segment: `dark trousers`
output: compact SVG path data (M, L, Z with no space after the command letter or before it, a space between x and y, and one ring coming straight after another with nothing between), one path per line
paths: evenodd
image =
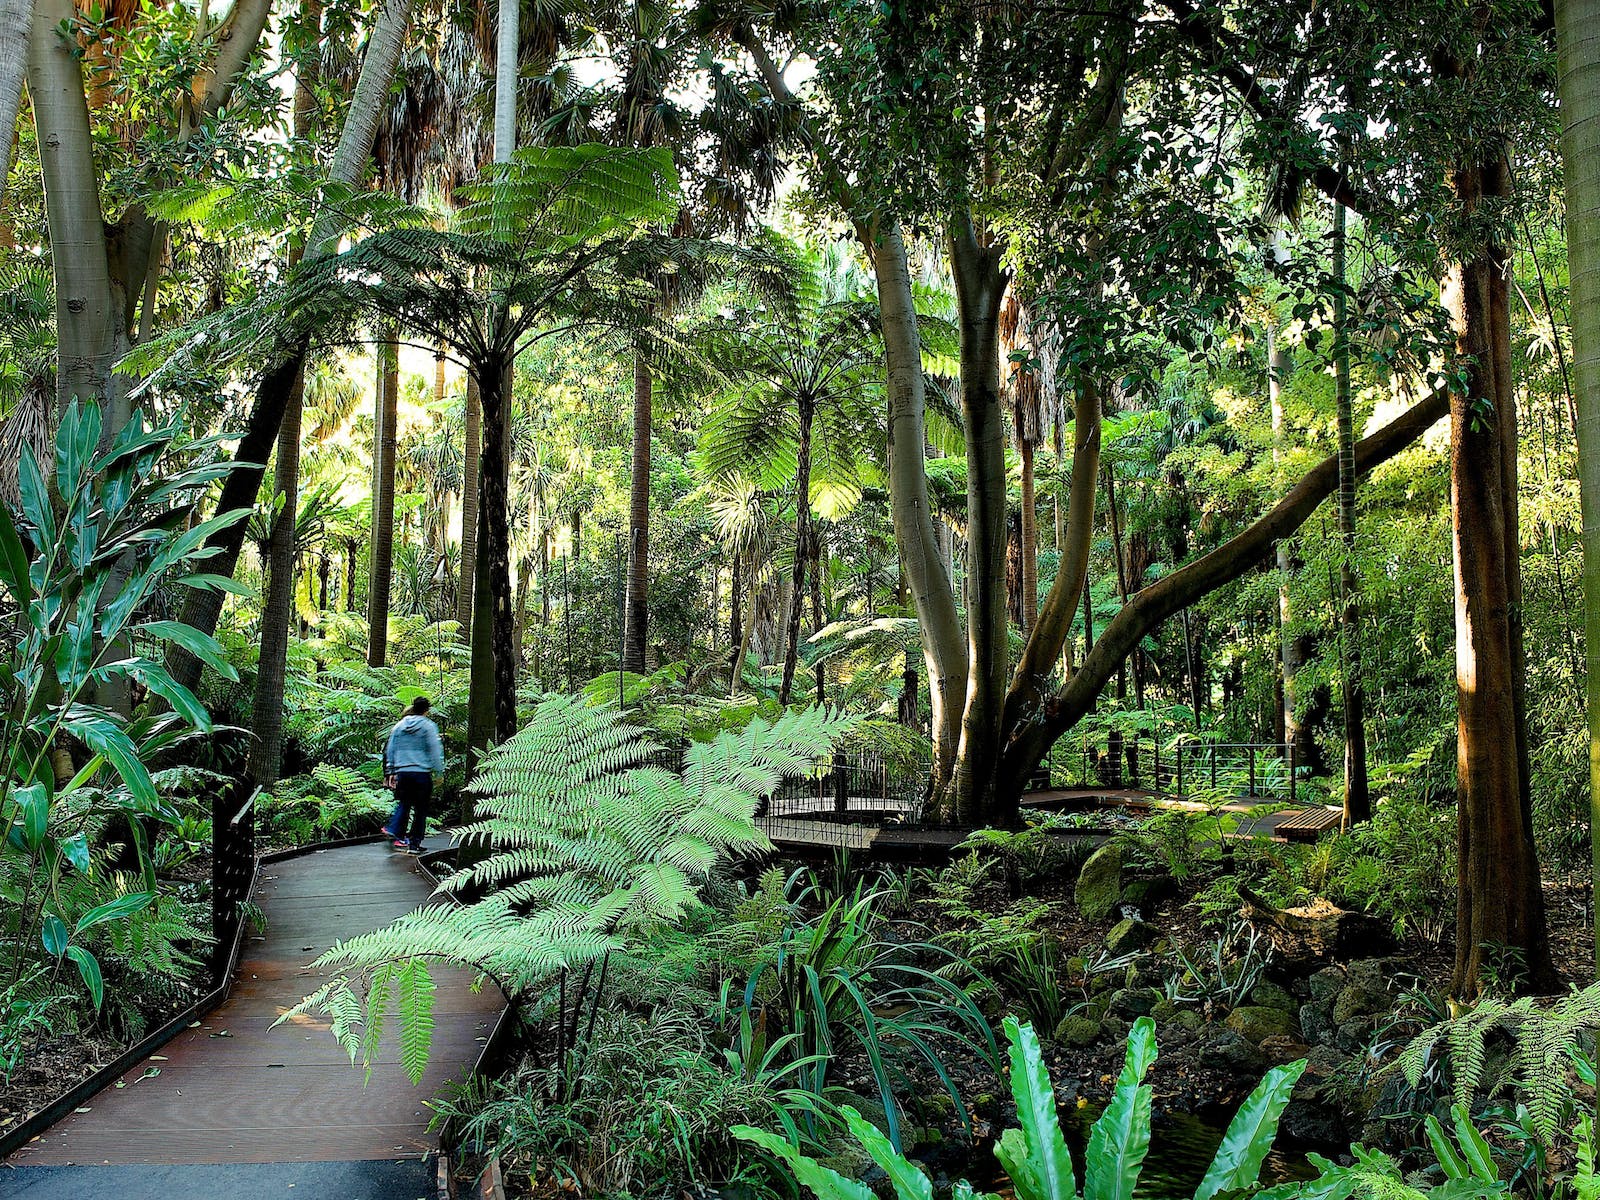
M403 835L412 848L422 847L425 834L425 826L431 801L433 778L429 771L401 771L396 774L394 791L396 806L388 826L398 840ZM409 813L409 830L405 829Z

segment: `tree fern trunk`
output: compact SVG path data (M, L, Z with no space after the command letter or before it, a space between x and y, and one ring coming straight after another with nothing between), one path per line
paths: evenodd
M790 702L797 663L799 634L805 597L806 568L812 555L813 530L809 499L812 431L815 413L815 398L803 392L797 399L799 434L798 438L795 492L796 518L792 579L786 613L785 645L779 701L784 706Z
M470 645L472 640L478 535L479 477L481 453L481 404L478 384L475 376L469 374L465 397L465 455L464 459L458 594L456 618L461 627L461 639Z
M381 667L386 664L393 558L395 471L398 413L398 348L392 341L379 345L376 354L375 405L372 499L372 539L368 594L368 612L369 636L367 661L370 666Z
M1590 783L1590 817L1593 887L1600 889L1600 811L1600 0L1556 0L1555 9L1559 59L1571 307L1571 327L1581 494ZM1595 906L1597 974L1600 978L1600 908Z
M648 621L649 525L653 382L651 368L643 345L635 347L629 518L629 532L622 670L643 674L646 668L646 645Z

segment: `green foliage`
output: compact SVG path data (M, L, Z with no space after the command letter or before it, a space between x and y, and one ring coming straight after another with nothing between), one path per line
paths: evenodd
M537 705L527 726L484 760L475 782L479 819L458 832L459 844L488 854L443 881L445 893L487 894L466 904L425 906L382 930L337 944L318 961L328 966L371 970L364 1013L346 975L341 973L295 1009L336 1012L334 1032L354 1058L370 1059L388 1001L386 971L396 963L435 958L489 975L514 996L542 987L569 970L596 963L681 920L699 903L697 891L720 861L769 846L754 824L755 805L787 775L807 771L827 755L830 743L853 719L827 710L796 710L688 748L681 774L650 764L661 748L610 708L592 708L580 697L554 696ZM402 1024L425 1019L428 996L417 988L399 998Z
M1078 1200L1081 1193L1061 1127L1053 1090L1033 1028L1008 1017L1005 1030L1010 1044L1010 1081L1020 1125L1004 1130L995 1146L995 1155L1008 1175L1017 1200ZM1081 1200L1131 1200L1150 1146L1152 1089L1143 1080L1156 1057L1154 1022L1141 1017L1130 1032L1125 1061L1111 1100L1091 1130ZM1304 1062L1274 1069L1238 1108L1195 1195L1195 1200L1252 1192ZM799 1184L821 1200L867 1200L872 1191L822 1165L773 1133L738 1125L735 1135L763 1147L781 1161ZM926 1174L903 1157L850 1107L842 1110L853 1134L888 1176L898 1200L929 1200L933 1192ZM956 1185L956 1197L976 1197L965 1182Z
M374 832L390 814L394 798L373 779L353 769L329 763L318 764L309 775L286 781L273 791L257 797L258 833L267 838L297 844Z

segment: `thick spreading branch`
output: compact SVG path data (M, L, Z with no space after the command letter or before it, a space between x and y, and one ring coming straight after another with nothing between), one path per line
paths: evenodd
M1101 691L1133 649L1168 617L1236 579L1260 562L1271 550L1274 543L1292 534L1338 486L1338 456L1330 456L1313 467L1270 512L1222 545L1138 592L1105 627L1080 669L1032 722L1016 732L1002 759L1001 788L1016 793L1052 744L1092 709ZM1449 391L1442 388L1355 446L1356 471L1362 474L1393 457L1449 413Z

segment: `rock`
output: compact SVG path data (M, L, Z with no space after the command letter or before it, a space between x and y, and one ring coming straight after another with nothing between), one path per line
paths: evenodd
M1338 1024L1334 1037L1334 1046L1347 1053L1357 1053L1365 1050L1373 1035L1376 1025L1375 1018L1368 1016L1359 1016Z
M1110 1001L1109 1011L1116 1016L1130 1021L1139 1017L1150 1015L1156 1006L1163 998L1160 993L1150 988L1125 988L1113 994Z
M1333 1145L1350 1141L1342 1113L1337 1106L1315 1098L1297 1096L1291 1098L1280 1119L1279 1131L1282 1136L1305 1145Z
M1333 1018L1333 1001L1330 999L1314 1000L1299 1009L1300 1031L1306 1042L1314 1047L1330 1043L1338 1025Z
M1159 1027L1176 1023L1181 1011L1173 1001L1163 996L1150 1011L1149 1015L1157 1022Z
M1098 1019L1081 1015L1067 1016L1059 1023L1054 1032L1054 1040L1062 1045L1078 1048L1084 1048L1099 1040L1102 1033L1102 1022Z
M1292 1037L1298 1033L1296 1020L1284 1009L1247 1005L1235 1009L1225 1018L1225 1025L1251 1043L1259 1045L1269 1037Z
M1282 987L1269 981L1262 981L1251 990L1247 997L1247 1003L1254 1006L1278 1009L1290 1012L1294 1011L1296 1006L1292 996Z
M1267 1064L1264 1056L1257 1047L1234 1030L1223 1025L1212 1025L1206 1039L1204 1052L1207 1062L1241 1076L1256 1075L1263 1071Z
M1192 1009L1184 1009L1179 1011L1175 1019L1175 1024L1191 1032L1197 1032L1205 1026L1206 1022L1200 1013Z
M1102 1024L1102 1037L1107 1040L1115 1042L1125 1040L1132 1025L1128 1022L1115 1016L1108 1016Z
M1333 1005L1332 1014L1335 1024L1342 1025L1356 1017L1386 1011L1389 1006L1389 998L1386 991L1375 991L1359 984L1352 983L1340 992Z
M1311 996L1314 1001L1332 1000L1345 987L1348 981L1344 972L1339 967L1327 967L1312 974L1308 980Z
M1123 919L1114 926L1106 937L1107 948L1114 955L1121 955L1133 952L1145 946L1152 936L1150 927L1143 922L1130 919Z
M1080 913L1092 920L1101 920L1112 912L1122 892L1122 862L1120 846L1113 842L1101 847L1084 862L1075 889L1075 901Z
M1392 968L1392 962L1384 959L1367 959L1350 962L1345 968L1349 985L1358 986L1370 992L1387 993L1389 976Z
M1259 1046L1262 1051L1274 1065L1292 1062L1306 1057L1309 1048L1292 1036L1286 1034L1269 1036L1261 1041Z

